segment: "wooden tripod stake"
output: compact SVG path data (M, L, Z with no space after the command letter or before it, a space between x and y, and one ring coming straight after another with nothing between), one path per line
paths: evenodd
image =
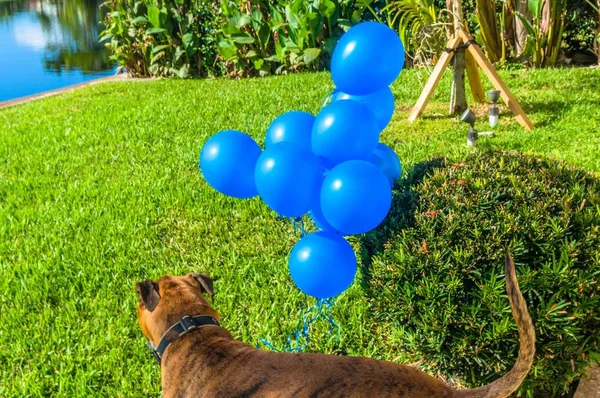
M498 74L494 67L485 57L481 49L469 36L463 29L459 29L456 36L447 43L447 50L443 53L410 115L408 120L412 122L421 116L425 108L440 80L445 70L452 58L457 47L461 45L466 45L466 69L470 87L476 101L480 102L484 101L484 96L483 89L477 67L477 64L480 67L495 88L500 91L500 95L502 99L515 116L515 119L528 131L533 130L533 125L516 99L511 93Z

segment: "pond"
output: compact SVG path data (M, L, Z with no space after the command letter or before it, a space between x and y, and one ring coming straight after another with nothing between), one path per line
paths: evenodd
M67 86L115 74L116 66L109 58L108 52L98 40L98 35L104 29L100 22L107 11L101 7L101 2L94 0L8 0L0 0L0 102Z

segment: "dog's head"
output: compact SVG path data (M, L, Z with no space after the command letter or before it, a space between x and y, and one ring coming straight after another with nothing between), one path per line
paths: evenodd
M184 276L164 276L156 281L146 280L137 283L136 287L138 298L138 321L146 338L156 344L166 330L183 316L208 315L220 321L220 317L203 295L207 294L213 296L213 283L209 276L202 274L189 274Z

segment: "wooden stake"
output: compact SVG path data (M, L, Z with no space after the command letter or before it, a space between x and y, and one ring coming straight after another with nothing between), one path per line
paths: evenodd
M508 107L510 108L516 119L527 131L531 131L533 129L533 125L516 99L511 93L498 74L493 66L485 57L478 45L471 44L467 49L482 69L494 87L501 92L501 97ZM465 42L469 41L470 37L463 31L461 29L458 33L460 38Z
M408 120L412 122L413 121L420 117L423 111L431 97L441 78L445 69L453 56L453 52L445 51L441 56L436 65L417 102ZM449 49L454 50L462 40L459 36L456 36L447 43L446 47Z
M528 131L533 130L533 125L516 99L511 93L498 74L493 66L485 57L480 47L472 41L467 48L468 52L465 54L467 58L467 71L469 78L469 83L475 99L483 102L485 97L476 64L481 68L496 89L500 91L502 99L515 115L515 119ZM411 123L421 116L425 108L440 80L442 75L448 64L453 57L455 51L447 51L442 54L409 117L408 119ZM459 44L468 42L472 39L462 28L455 37L447 43L447 48L453 50L457 48Z
M469 84L473 97L475 101L481 103L485 102L485 95L481 81L477 65L471 53L466 51L465 58L466 64L466 68L468 79Z

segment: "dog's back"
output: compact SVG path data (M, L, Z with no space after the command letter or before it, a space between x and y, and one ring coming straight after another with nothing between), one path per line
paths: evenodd
M525 301L520 291L512 258L507 254L505 265L506 286L513 315L519 328L520 346L518 358L513 368L504 376L488 385L479 388L456 391L441 381L413 367L366 358L304 353L291 354L262 351L233 339L226 329L219 327L208 327L197 330L172 343L162 356L163 397L241 397L248 396L271 397L370 397L451 398L496 398L507 397L519 387L528 373L533 361L535 350L535 334ZM212 284L201 278L198 286L196 277L169 277L147 286L148 291L141 290L139 311L140 325L150 339L152 329L157 327L155 335L159 336L163 330L183 315L195 315L190 312L203 312L218 317L218 315L202 297L201 292L212 292ZM197 298L199 307L192 306Z

